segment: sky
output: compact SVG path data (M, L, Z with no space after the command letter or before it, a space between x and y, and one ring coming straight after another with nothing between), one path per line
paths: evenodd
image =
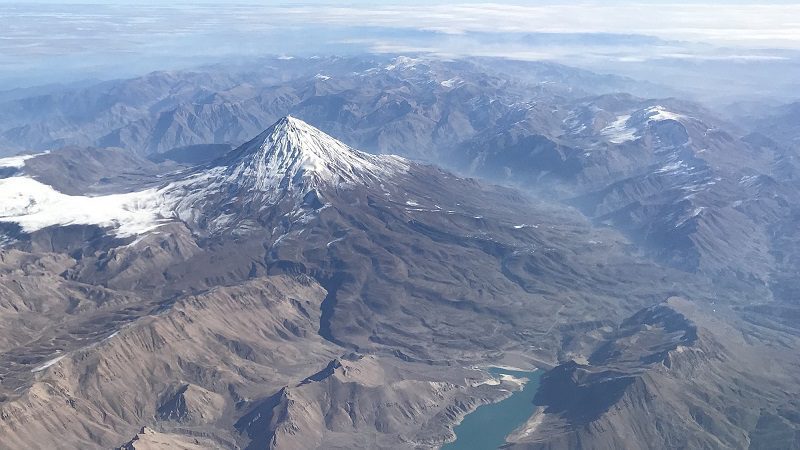
M0 90L31 84L74 80L82 77L107 78L163 68L176 68L211 62L222 57L270 54L339 54L357 52L418 52L448 55L485 55L529 59L548 59L562 62L590 58L613 61L644 61L655 58L763 61L785 58L785 52L800 51L800 3L784 1L641 1L569 2L547 1L528 2L430 1L334 1L274 2L240 0L235 2L191 1L149 1L81 0L80 4L65 0L21 1L0 0Z

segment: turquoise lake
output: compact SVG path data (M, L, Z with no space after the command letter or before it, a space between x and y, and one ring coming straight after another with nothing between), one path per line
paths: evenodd
M527 372L510 370L492 367L488 371L492 376L509 375L519 378L525 378L529 380L521 391L516 391L509 397L499 402L480 406L473 412L467 415L461 423L455 427L456 441L443 446L441 450L493 450L505 444L505 438L512 432L527 421L535 410L533 399L539 387L540 378L542 371Z

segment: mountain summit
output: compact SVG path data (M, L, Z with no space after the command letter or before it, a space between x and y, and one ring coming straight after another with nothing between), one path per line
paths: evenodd
M194 224L206 230L222 230L246 216L245 212L260 211L280 203L291 209L304 204L320 205L319 191L360 186L377 186L411 170L412 163L400 157L388 155L373 155L353 149L301 120L288 116L281 119L255 138L216 161L216 165L200 167L174 176L172 181L159 187L112 195L90 196L68 196L24 174L0 180L0 193L11 200L0 206L0 222L16 223L26 232L32 232L49 226L70 224L95 225L112 228L118 236L142 234L175 219Z
M355 150L303 121L287 115L252 140L244 144L223 159L228 182L259 191L273 191L277 189L291 189L298 186L315 187L321 183L337 185L342 184L365 184L408 169L408 163L403 158L385 155L377 156Z
M380 186L411 170L412 163L398 156L369 154L352 148L299 119L288 116L281 119L256 137L215 162L213 167L204 167L162 188L165 209L187 223L194 223L209 231L219 231L251 219L245 211L281 211L285 213L312 205L319 208L323 203L324 193L336 189Z

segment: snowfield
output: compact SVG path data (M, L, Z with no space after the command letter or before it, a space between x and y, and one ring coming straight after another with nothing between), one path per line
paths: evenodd
M43 152L43 153L20 155L8 157L0 158L0 168L20 168L24 167L26 159L27 160L43 154L45 154L48 152Z
M0 221L18 223L25 232L31 232L54 225L92 224L116 229L116 234L121 237L130 236L147 232L165 221L161 208L164 202L155 188L139 192L92 197L66 195L27 176L18 176L0 180Z

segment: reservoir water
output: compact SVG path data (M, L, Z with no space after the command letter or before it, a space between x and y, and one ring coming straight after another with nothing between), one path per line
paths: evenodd
M533 399L538 389L542 371L526 372L492 367L488 371L494 378L503 375L510 375L517 378L525 378L529 380L521 391L516 391L509 397L499 402L480 406L473 412L467 415L460 424L455 427L456 440L443 446L441 450L493 450L505 444L505 438L517 428L526 422L535 410Z

